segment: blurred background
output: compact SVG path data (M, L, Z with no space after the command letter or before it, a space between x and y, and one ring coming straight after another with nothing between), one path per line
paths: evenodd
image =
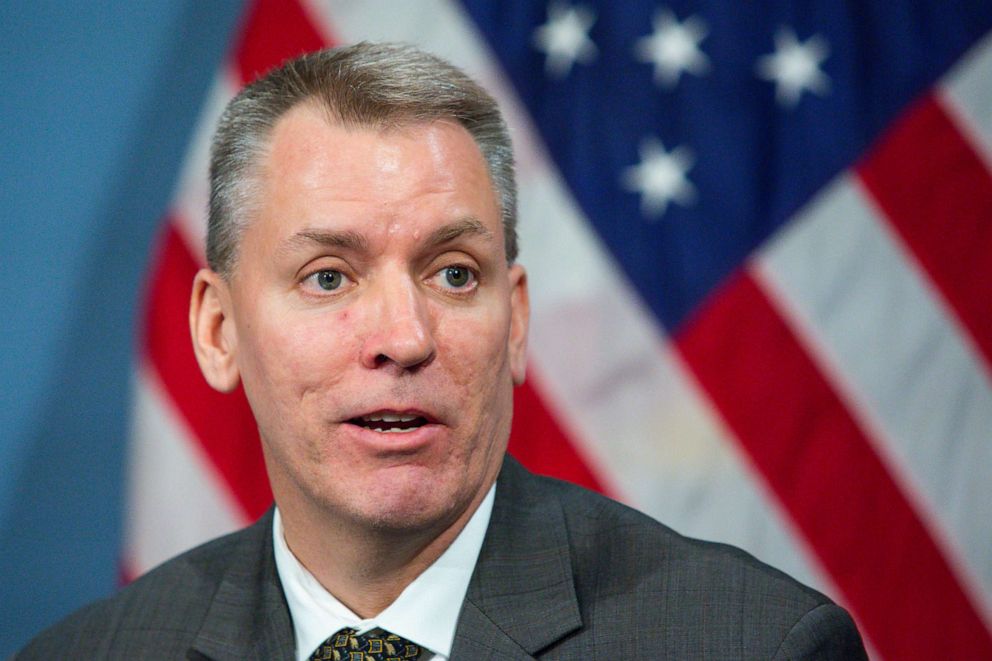
M118 583L122 536L123 488L139 304L154 243L204 97L225 54L243 3L142 0L131 2L16 1L0 3L0 210L0 270L3 274L0 361L0 656L6 657L42 627L86 601L111 593Z
M876 2L805 1L707 2L253 0L203 3L190 0L72 3L11 1L0 4L0 210L0 310L0 656L8 656L44 627L188 547L251 522L272 503L244 395L210 392L193 363L185 319L191 277L203 260L207 147L215 118L241 85L288 57L327 45L370 39L414 42L464 67L498 97L517 147L522 262L529 270L533 310L528 383L517 391L511 451L533 470L575 481L637 507L686 534L733 543L826 592L852 611L876 659L992 658L992 55L992 5L984 0Z

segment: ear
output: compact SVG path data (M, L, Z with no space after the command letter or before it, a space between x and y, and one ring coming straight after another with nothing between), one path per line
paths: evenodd
M521 385L525 381L527 357L527 336L529 324L529 298L526 272L524 268L517 263L510 267L508 274L510 289L510 297L511 315L508 342L508 351L512 377L515 385Z
M233 320L229 286L222 277L210 269L200 269L194 280L190 303L189 319L194 351L201 371L209 384L215 389L222 392L230 392L238 385L240 376L235 358L237 337Z

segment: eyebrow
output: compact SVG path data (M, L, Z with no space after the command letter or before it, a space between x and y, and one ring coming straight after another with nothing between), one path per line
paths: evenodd
M331 230L303 229L287 239L281 248L287 252L316 244L323 246L366 253L369 249L368 239L359 232L348 230ZM435 247L455 240L464 236L477 236L489 241L494 241L494 235L482 222L473 217L466 217L443 226L433 231L424 242L427 247Z
M303 229L287 239L283 245L283 250L291 253L294 249L307 247L315 244L323 246L356 251L368 251L368 242L365 236L357 232L349 230L325 230Z
M467 235L480 237L488 241L494 241L493 233L480 221L473 217L467 217L443 226L431 233L426 242L427 246L432 247L446 243Z

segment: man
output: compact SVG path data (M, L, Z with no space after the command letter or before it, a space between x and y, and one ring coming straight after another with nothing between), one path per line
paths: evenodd
M229 105L220 123L212 155L208 263L194 281L190 317L195 352L207 382L225 392L242 383L258 424L276 508L253 527L186 553L153 571L107 601L88 607L41 636L18 657L283 659L770 658L862 658L865 650L849 616L826 598L731 547L686 539L638 513L576 487L532 476L505 455L512 414L512 387L524 381L528 302L526 272L516 263L515 192L509 136L493 100L450 64L409 47L361 44L300 57L248 87Z

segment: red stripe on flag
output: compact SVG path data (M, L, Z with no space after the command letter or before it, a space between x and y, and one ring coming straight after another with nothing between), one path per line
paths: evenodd
M988 365L992 365L992 178L977 154L935 99L927 97L903 116L872 150L858 168L859 175L893 227L919 261L979 348Z
M201 374L192 349L188 321L191 287L198 265L182 239L171 223L167 223L160 245L160 252L151 280L146 313L146 353L173 401L197 439L200 446L224 480L249 520L257 519L271 504L272 497L263 461L257 428L242 389L227 396L212 389Z
M697 378L847 599L862 628L884 657L892 659L992 658L992 639L942 554L903 493L876 454L870 441L750 275L739 274L705 307L678 338L678 345Z
M566 480L604 494L604 487L550 412L539 392L539 388L535 384L535 375L529 374L527 383L515 389L513 425L509 442L509 452L531 470L537 473Z
M246 84L286 60L306 52L318 50L328 45L299 2L290 0L255 0L246 15L246 19L235 52L235 59L242 84Z

